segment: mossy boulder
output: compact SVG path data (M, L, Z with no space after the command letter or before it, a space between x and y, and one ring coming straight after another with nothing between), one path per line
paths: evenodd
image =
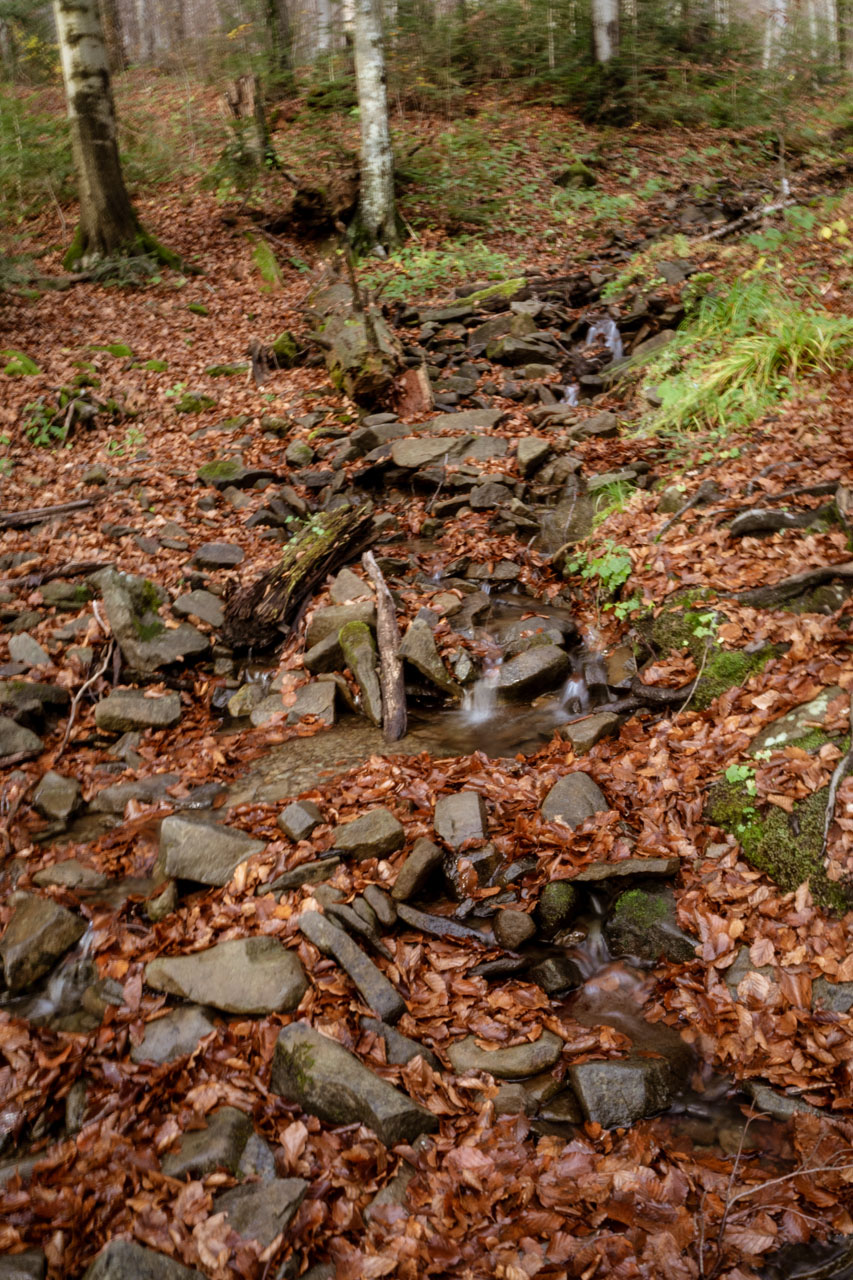
M662 957L675 963L686 962L694 958L696 941L677 927L674 896L669 889L635 887L618 896L605 925L605 937L612 953L617 956L629 955L653 962Z
M715 699L731 688L741 686L752 676L763 670L771 658L778 656L780 651L777 646L766 646L754 651L723 649L717 638L720 626L728 620L720 611L710 607L702 607L700 593L688 593L680 597L677 605L662 610L657 616L640 620L636 625L645 642L662 656L687 650L702 673L691 700L691 705L698 710L707 709Z
M589 189L597 186L597 177L592 170L581 158L577 158L554 178L555 185L565 188L574 189Z
M549 882L543 889L536 910L536 922L541 933L547 937L552 937L568 924L578 910L578 890L568 879Z
M200 413L216 407L216 400L208 395L197 392L185 392L175 404L176 411L181 414Z
M291 368L299 364L302 353L302 349L291 331L285 330L275 338L269 347L269 352L274 359L276 364L279 368Z

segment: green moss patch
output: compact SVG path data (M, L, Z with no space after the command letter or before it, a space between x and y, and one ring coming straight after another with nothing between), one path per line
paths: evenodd
M186 392L175 404L176 411L182 414L199 413L209 409L215 408L217 403L215 399L202 393L194 393Z
M676 607L666 608L654 618L639 619L637 626L644 640L659 655L688 651L702 673L692 698L692 705L699 710L707 709L713 701L730 688L742 686L752 676L762 671L768 662L781 651L776 647L768 646L755 652L722 649L716 641L719 626L727 621L725 615L713 608L693 607L695 599L701 599L701 593L684 593Z

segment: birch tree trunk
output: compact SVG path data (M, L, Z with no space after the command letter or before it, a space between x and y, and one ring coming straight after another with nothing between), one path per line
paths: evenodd
M388 113L382 26L377 0L354 0L354 52L361 135L361 187L357 237L370 245L393 246L398 242L394 196L393 160Z
M619 45L619 0L592 0L593 36L594 55L597 63L606 64L617 54Z

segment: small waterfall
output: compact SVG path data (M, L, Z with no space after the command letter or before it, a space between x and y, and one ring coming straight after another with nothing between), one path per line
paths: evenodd
M461 708L463 719L469 725L483 724L489 721L494 714L497 704L497 687L499 675L499 663L486 670L480 679L469 689L464 692Z
M607 317L592 325L588 331L585 345L588 347L594 345L598 340L603 340L611 354L612 361L623 358L624 350L621 335L616 324L612 318Z
M564 394L561 403L573 406L577 406L579 399L579 392L580 388L578 383L573 383L565 387Z
M573 714L584 713L590 709L590 696L585 680L581 675L575 674L568 678L560 696L560 705Z

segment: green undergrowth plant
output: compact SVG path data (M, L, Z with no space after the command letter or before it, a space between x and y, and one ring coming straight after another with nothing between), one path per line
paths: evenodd
M627 598L621 598L622 589L630 578L633 568L632 561L628 549L615 543L612 539L606 539L600 546L598 555L592 555L580 552L568 556L563 571L567 576L575 574L593 586L596 610L612 611L621 622L632 615L645 611L646 605L639 592Z
M475 278L501 280L517 274L519 268L508 255L490 248L480 240L462 236L433 249L409 244L385 262L363 267L360 273L362 283L370 290L380 290L383 298L391 301L417 297L440 288L448 288Z

